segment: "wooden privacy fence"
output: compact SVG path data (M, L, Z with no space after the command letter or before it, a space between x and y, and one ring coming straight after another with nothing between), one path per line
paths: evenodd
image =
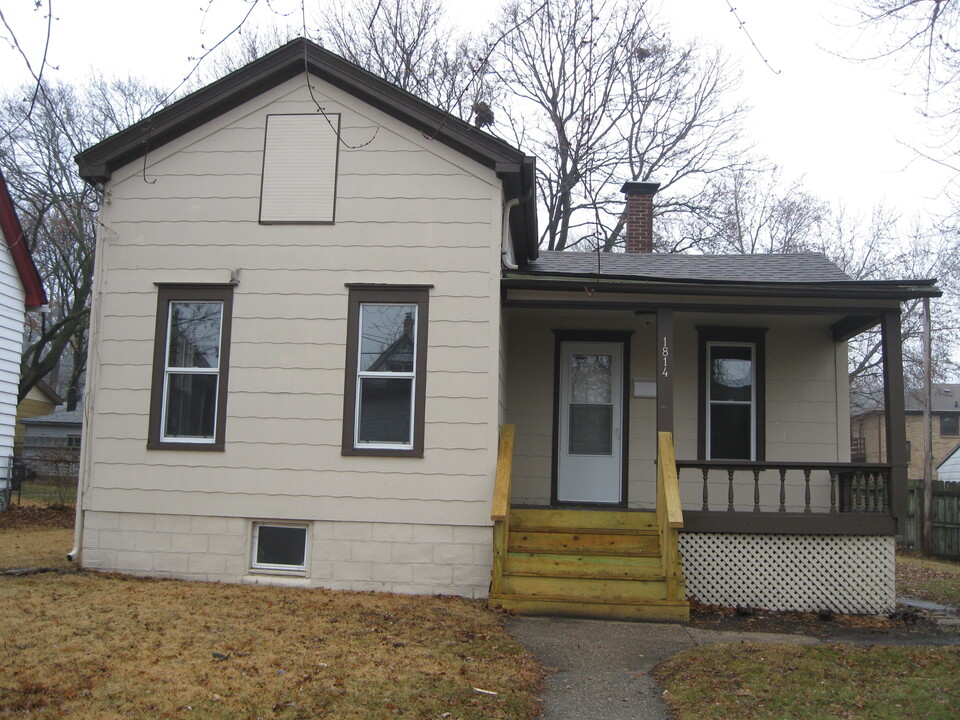
M960 483L950 483L934 480L932 503L932 551L934 555L949 558L960 559ZM911 481L908 493L908 516L905 521L904 530L904 542L917 548L922 548L923 506L923 482Z

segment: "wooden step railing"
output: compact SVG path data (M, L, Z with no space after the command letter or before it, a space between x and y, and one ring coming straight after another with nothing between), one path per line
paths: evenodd
M682 580L679 547L679 531L683 526L683 517L672 432L658 432L657 488L657 517L660 540L660 550L663 573L666 581L666 600L673 601L682 600L681 594Z
M491 517L494 522L493 563L490 593L495 596L500 594L505 560L509 541L509 516L511 489L512 461L515 431L515 425L503 425L501 430Z

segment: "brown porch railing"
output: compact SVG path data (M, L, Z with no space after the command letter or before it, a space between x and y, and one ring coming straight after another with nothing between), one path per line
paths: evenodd
M684 526L678 476L672 432L658 432L657 490L657 518L659 533L662 569L666 582L666 600L671 601L681 600L681 575L679 545L679 532Z
M512 461L515 431L515 425L503 425L501 431L491 517L494 523L493 565L491 583L491 595L498 595L501 591L504 562L508 545L510 499L511 490Z
M829 478L829 507L817 512L842 513L865 513L889 515L891 511L890 464L760 462L697 461L677 461L677 468L699 471L702 481L702 512L724 510L734 512L744 500L736 497L735 487L752 484L752 511L758 513L776 505L776 512L788 513L787 495L788 483L793 486L800 482L803 493L803 513L814 513L811 503L811 477L814 473L827 474ZM725 479L726 490L725 507L711 507L710 488L712 479L718 476ZM776 504L761 496L761 489L769 491L778 487L779 491ZM761 483L761 476L773 472L775 480L773 489L766 483ZM747 484L734 479L748 476Z

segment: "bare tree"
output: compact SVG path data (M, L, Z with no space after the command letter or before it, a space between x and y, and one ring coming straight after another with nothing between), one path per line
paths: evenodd
M737 168L731 172L718 174L711 177L704 190L705 197L701 201L704 210L688 220L682 228L681 241L684 247L692 247L701 252L721 254L728 253L789 253L810 251L817 241L820 228L829 219L830 209L825 201L807 192L799 179L785 184L779 169L757 161L754 168Z
M21 362L20 399L62 362L69 370L64 392L69 409L75 409L81 397L81 385L85 368L97 222L101 196L100 190L84 183L76 174L73 155L136 121L163 96L161 92L136 80L114 81L95 76L81 89L65 84L41 84L33 106L23 102L24 92L33 92L32 86L0 100L0 156L24 231L49 296L48 312L28 314L25 344Z
M458 36L447 22L440 0L338 0L332 11L324 15L320 23L320 41L338 54L407 91L461 117L468 118L484 112L483 106L489 107L489 87L484 84L484 64L480 48L467 36Z
M949 0L867 0L856 7L860 26L866 30L877 30L878 44L872 51L873 56L894 57L902 62L905 72L913 74L921 68L926 92L953 86L960 74L960 41L959 35L960 5Z
M585 241L609 250L622 242L623 220L620 187L626 180L658 180L661 184L660 215L699 210L703 181L712 173L738 164L742 148L737 146L744 107L725 104L739 77L718 53L698 53L694 47L676 47L647 17L643 3L628 3L617 0L558 0L541 7L537 0L519 0L507 6L494 34L529 18L522 31L507 35L493 58L493 73L504 89L505 119L496 126L511 136L514 142L537 157L540 198L546 209L541 240L546 249L561 250Z
M200 66L189 84L189 90L195 90L256 60L292 40L302 29L289 24L275 22L267 24L244 25L210 56L207 63Z

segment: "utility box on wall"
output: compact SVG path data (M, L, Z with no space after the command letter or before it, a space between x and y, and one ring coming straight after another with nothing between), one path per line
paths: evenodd
M657 385L655 379L649 378L634 378L633 383L633 398L656 398Z

